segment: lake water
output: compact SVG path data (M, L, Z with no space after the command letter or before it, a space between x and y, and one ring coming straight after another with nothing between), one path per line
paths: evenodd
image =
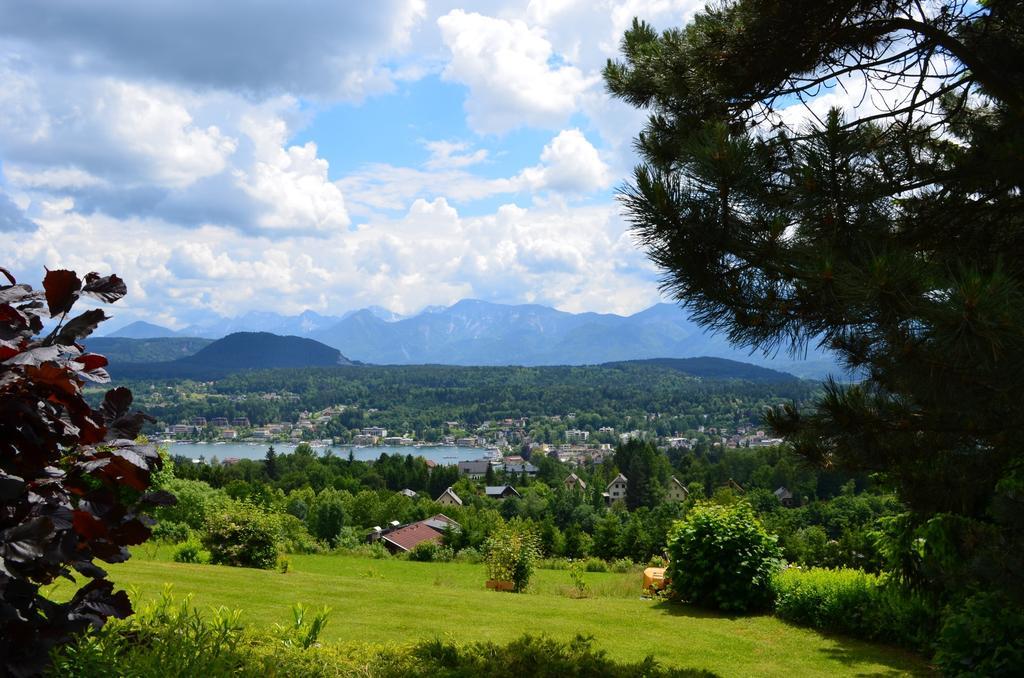
M362 461L377 460L381 454L421 456L442 465L483 458L489 455L492 451L481 448L438 446L434 447L392 446L368 446L364 447L334 446L330 448L315 447L317 455L323 455L329 449L333 455L347 458L351 449L355 459ZM211 443L205 444L173 442L165 444L172 455L180 455L194 459L201 457L208 461L215 456L220 460L230 457L255 460L264 459L269 445L268 443ZM289 454L294 451L296 444L273 444L276 454Z

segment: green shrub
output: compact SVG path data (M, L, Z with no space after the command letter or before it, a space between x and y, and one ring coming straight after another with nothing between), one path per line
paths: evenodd
M190 529L188 525L182 522L178 522L169 520L160 520L152 529L152 539L159 542L175 544L187 541L190 536Z
M413 561L424 562L449 562L454 559L454 553L451 549L433 541L424 541L413 547L408 553L408 559Z
M193 540L189 540L177 546L173 553L173 561L181 563L204 563L209 561L209 553L203 549L202 545L197 541Z
M603 651L591 649L591 639L578 636L572 641L566 643L543 636L526 635L506 645L501 646L488 642L460 646L453 643L437 640L420 643L410 653L414 661L385 667L377 674L382 678L433 678L437 676L529 676L533 678L569 678L591 676L613 678L642 677L710 678L714 674L690 669L661 668L649 657L638 664L621 664L609 659Z
M553 558L543 558L537 561L537 565L538 569L557 570L569 570L573 562L568 559L561 557L555 557Z
M583 567L583 563L579 561L574 561L569 568L569 574L573 587L573 597L580 598L588 597L591 592L589 585L587 584L583 575L584 571Z
M157 521L168 521L186 523L192 530L202 531L209 516L226 508L232 502L223 490L213 488L206 482L181 478L171 478L165 488L178 499L175 504L158 508L156 514Z
M285 552L296 554L313 554L325 552L324 545L311 535L302 521L290 514L277 514L281 524L281 531L282 547Z
M454 561L461 563L477 564L483 562L483 556L480 551L472 547L467 547L458 551L455 557Z
M221 607L204 614L191 606L191 600L188 596L178 605L166 590L157 602L145 605L129 618L108 623L102 629L91 631L54 653L53 675L71 678L88 678L115 675L150 676L214 676L231 675L238 664L242 648L243 630L240 624L240 611L230 612Z
M820 629L866 636L871 622L871 611L879 598L878 591L881 581L878 576L851 569L831 569L817 568L805 569L789 568L773 574L772 585L774 590L776 614L781 618L794 623Z
M880 576L853 569L789 568L775 573L772 578L776 615L786 621L827 631L848 634L871 640L881 640L924 650L934 635L936 624L936 613L920 596L907 592Z
M602 559L594 557L590 557L585 560L584 565L584 569L588 572L607 572L608 568L607 563Z
M636 566L634 562L627 558L620 558L611 562L608 569L612 572L617 573L627 573L634 569Z
M954 676L1008 676L1019 675L1024 663L1024 613L1019 605L1014 605L1003 596L990 592L972 595L961 604L948 610L939 634L935 661L944 674Z
M668 534L668 548L670 563L667 574L671 581L670 592L673 597L697 604L729 611L744 611L768 607L771 600L770 576L777 567L781 554L774 535L769 535L755 516L749 505L743 502L726 505L698 501L683 520L674 524Z
M242 502L234 504L222 511L208 517L203 543L210 552L210 561L215 564L270 569L275 567L281 546L281 528L279 516L265 512L251 504Z
M488 577L493 580L512 582L514 592L521 592L527 587L540 555L540 543L538 537L529 524L514 519L500 528L486 542L486 566Z

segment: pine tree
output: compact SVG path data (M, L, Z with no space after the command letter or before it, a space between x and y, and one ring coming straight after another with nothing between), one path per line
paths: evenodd
M275 481L278 478L277 455L272 444L266 452L264 466L264 470L268 478Z
M921 4L908 0L790 0L736 0L710 5L684 28L659 32L637 20L624 37L622 62L608 62L604 75L610 93L651 113L636 143L643 160L621 197L639 241L664 272L663 286L705 326L724 333L733 342L769 353L786 350L799 354L814 344L832 350L856 378L846 385L830 381L814 407L780 406L768 413L769 424L807 459L822 466L877 473L890 481L913 512L903 536L906 544L930 529L923 561L904 558L899 574L915 584L940 590L996 585L1023 598L1024 528L1022 513L1024 409L1019 403L1024 364L1024 4L1009 0ZM808 104L811 123L793 123L793 109L827 90L848 94L852 105L823 114ZM860 99L872 110L853 110Z

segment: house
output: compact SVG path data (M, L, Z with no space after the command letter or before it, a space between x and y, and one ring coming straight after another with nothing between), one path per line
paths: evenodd
M796 502L795 498L791 491L784 486L780 486L773 494L775 495L783 506L789 508L795 506Z
M587 486L585 482L574 473L571 473L563 482L566 490L573 491L577 490L581 491L585 491Z
M570 429L565 432L565 440L570 443L575 442L586 442L589 437L589 432L575 429Z
M504 471L507 473L522 474L524 473L529 476L537 475L539 469L528 462L511 463L507 462L504 465Z
M232 425L236 427L249 428L250 426L250 420L246 417L237 417L232 420Z
M500 500L503 500L511 497L520 498L522 497L511 485L503 485L501 486L487 486L485 489L485 495L489 498Z
M408 488L405 488L398 493L402 495L411 498L409 499L414 499L418 497L418 493Z
M667 500L673 502L683 502L687 500L689 496L689 491L673 474L669 480L666 495Z
M461 506L463 502L450 486L435 500L439 504L444 505Z
M628 484L628 480L623 474L619 473L608 485L605 494L606 500L609 505L618 500L625 500Z
M731 489L735 492L739 494L745 494L745 489L737 482L730 478L727 482L725 486Z
M222 417L214 417L209 423L214 427L221 428L225 428L229 426L228 418Z
M446 529L460 529L460 524L443 514L436 514L430 518L403 526L396 527L385 531L377 527L369 537L369 542L380 540L391 553L407 552L419 544L430 540L439 544Z
M199 427L204 427L207 425L207 421L205 417L200 416L196 416L192 418L192 425Z
M479 479L485 476L490 465L489 459L479 459L481 460L463 461L458 463L458 469L460 473L467 476L472 479Z
M236 439L238 436L237 431L230 429L222 429L220 433L220 437L226 439Z

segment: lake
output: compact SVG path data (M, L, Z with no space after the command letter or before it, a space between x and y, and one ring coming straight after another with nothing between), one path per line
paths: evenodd
M422 456L439 464L454 464L458 462L485 458L492 451L481 448L438 446L434 447L392 446L355 447L345 446L334 446L330 448L317 447L313 449L321 456L329 449L334 455L347 458L351 449L355 459L362 461L377 460L381 454ZM206 461L215 456L220 460L230 457L255 460L264 459L270 443L209 443L205 444L173 442L164 444L172 455L179 455L194 459L202 456ZM289 454L294 451L296 444L283 443L272 445L278 454Z

